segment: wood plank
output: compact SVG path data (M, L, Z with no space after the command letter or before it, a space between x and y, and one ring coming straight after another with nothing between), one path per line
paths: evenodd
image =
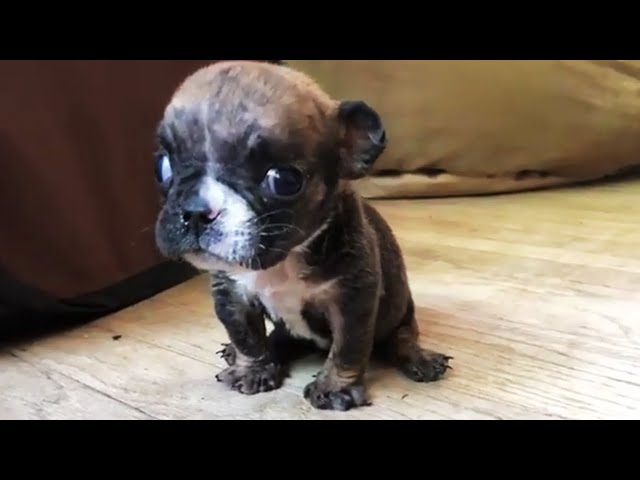
M98 419L131 420L150 419L150 416L129 405L98 390L93 389L65 375L38 363L34 364L21 358L19 354L0 351L0 420L57 420L85 420Z

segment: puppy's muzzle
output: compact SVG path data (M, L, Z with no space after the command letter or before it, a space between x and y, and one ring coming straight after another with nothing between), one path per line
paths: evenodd
M194 194L184 204L182 215L182 221L185 226L187 226L198 229L210 225L219 217L221 210L212 204L200 194Z

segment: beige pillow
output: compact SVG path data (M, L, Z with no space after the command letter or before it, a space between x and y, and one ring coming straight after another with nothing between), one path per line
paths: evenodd
M573 61L567 60L532 61L528 60L453 61L393 60L287 60L288 64L309 74L337 98L356 98L368 101L383 117L387 127L390 146L378 163L372 176L359 184L360 190L369 197L399 197L438 196L516 191L597 179L628 169L640 163L640 60Z

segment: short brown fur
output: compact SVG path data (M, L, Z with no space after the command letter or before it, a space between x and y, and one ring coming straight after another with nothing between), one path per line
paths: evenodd
M225 61L206 67L187 78L177 90L166 112L170 118L173 111L186 109L211 108L211 103L224 97L225 108L242 103L252 107L251 117L259 120L263 127L282 137L288 131L303 131L311 146L318 142L320 137L324 136L337 107L336 102L308 77L296 71L277 65L244 61ZM234 131L234 116L230 114L228 122L219 119L218 127L222 122L228 130ZM270 103L269 99L275 97L281 100L277 103Z

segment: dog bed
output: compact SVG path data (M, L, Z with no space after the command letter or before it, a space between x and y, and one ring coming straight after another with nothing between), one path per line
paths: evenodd
M640 162L640 60L628 60L470 61L372 60L289 60L288 64L311 75L336 98L360 98L368 102L382 114L388 130L389 148L377 164L373 175L359 183L360 192L369 197L435 197L522 191L594 180L634 170Z

